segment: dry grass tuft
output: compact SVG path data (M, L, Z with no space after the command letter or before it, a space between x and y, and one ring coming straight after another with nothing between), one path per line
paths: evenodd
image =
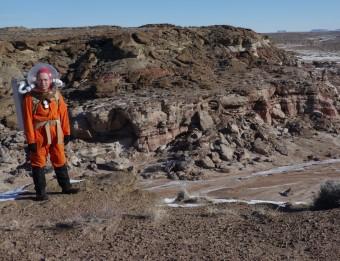
M340 182L328 181L326 183L321 185L319 193L314 200L312 208L315 210L324 210L329 209L336 208L340 207Z

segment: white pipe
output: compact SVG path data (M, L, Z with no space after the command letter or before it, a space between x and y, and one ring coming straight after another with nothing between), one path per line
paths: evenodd
M27 92L26 89L26 82L22 81L19 83L18 89L19 93L24 94Z
M59 79L53 79L52 82L53 82L55 86L60 88L64 87L64 83Z
M18 88L19 93L23 94L27 94L26 93L31 91L34 87L35 89L35 84L26 85L26 82L22 81L21 81Z

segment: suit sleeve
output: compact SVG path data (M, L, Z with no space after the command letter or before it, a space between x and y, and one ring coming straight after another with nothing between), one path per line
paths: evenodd
M28 144L35 143L36 143L35 136L34 128L33 123L33 114L32 109L33 106L32 99L30 96L26 95L23 100L23 112L24 130L26 138Z
M60 93L59 95L59 109L61 125L63 132L64 135L70 135L70 126L68 112L67 106L64 100L64 99Z

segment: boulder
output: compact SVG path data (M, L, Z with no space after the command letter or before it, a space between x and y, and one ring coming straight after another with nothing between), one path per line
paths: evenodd
M128 159L124 158L119 158L112 160L103 164L97 164L98 168L98 169L102 169L112 171L130 171L134 168L133 167L131 163Z
M247 97L234 94L230 94L232 95L224 96L222 97L220 102L223 107L223 108L227 109L232 108L236 108L245 106L248 104L249 100Z
M207 111L199 111L198 114L199 121L200 127L202 131L205 131L214 127L214 122L212 118Z
M233 148L224 144L221 144L220 147L221 148L219 152L220 154L220 158L225 161L231 161L233 160L234 150Z
M265 142L259 138L257 138L254 143L253 146L253 151L262 155L268 156L270 155L271 147L267 142Z
M197 161L196 164L197 165L200 167L207 169L211 169L215 168L215 164L214 163L210 157L207 156Z

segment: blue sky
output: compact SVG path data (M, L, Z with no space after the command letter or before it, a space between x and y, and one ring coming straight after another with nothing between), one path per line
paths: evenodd
M308 31L312 29L340 29L340 0L219 0L120 0L91 0L48 0L0 0L0 27L17 26L24 26L29 28L50 27L86 26L99 25L117 25L125 27L133 27L151 23L169 23L184 26L193 26L223 24L250 28L258 32L274 32L278 30L297 31Z

